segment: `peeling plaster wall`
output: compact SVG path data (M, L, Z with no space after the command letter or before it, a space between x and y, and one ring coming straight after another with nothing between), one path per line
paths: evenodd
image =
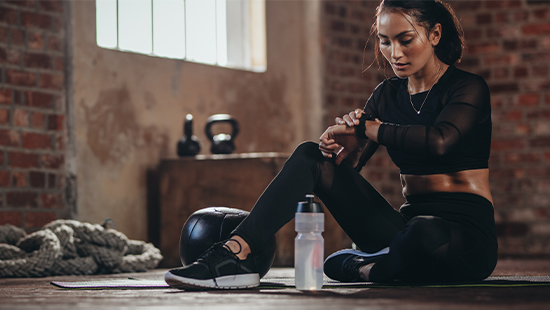
M95 39L95 1L76 1L72 3L74 31L74 89L78 192L78 220L100 223L107 218L113 219L118 229L132 238L147 239L147 171L156 169L161 158L176 158L176 144L182 135L183 121L186 113L194 115L194 131L202 144L202 154L209 154L210 145L204 133L204 125L208 116L218 113L231 113L240 123L241 132L236 139L236 152L276 151L289 152L303 140L316 140L322 131L320 88L321 82L319 23L319 1L266 1L268 66L266 73L255 73L104 49L97 47Z

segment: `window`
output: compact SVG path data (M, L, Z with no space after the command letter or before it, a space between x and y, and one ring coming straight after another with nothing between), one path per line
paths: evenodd
M181 59L202 63L261 72L266 71L265 6L265 0L96 0L96 23L97 45L104 48L140 53L155 56Z

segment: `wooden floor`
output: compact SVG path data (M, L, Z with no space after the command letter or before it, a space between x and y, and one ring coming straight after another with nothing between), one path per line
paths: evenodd
M414 310L447 309L550 309L550 287L482 288L385 288L353 289L347 288L327 289L314 293L306 293L291 289L189 292L172 289L128 290L63 290L50 285L50 281L77 281L126 278L131 277L146 279L162 279L166 270L155 270L147 273L91 276L73 276L27 279L0 279L0 309L18 310L23 309L132 309L240 309L310 309L314 310L327 309L410 309ZM493 275L550 275L550 259L501 259ZM273 268L265 278L292 276L294 271L289 268Z

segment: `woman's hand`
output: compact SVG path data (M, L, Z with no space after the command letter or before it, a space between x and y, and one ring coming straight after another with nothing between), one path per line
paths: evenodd
M355 109L355 110L350 112L342 117L343 118L337 117L336 117L335 121L337 125L347 124L348 126L352 127L359 124L359 118L364 114L363 110L359 109Z
M335 163L338 165L352 152L359 146L359 139L355 135L355 130L353 127L346 124L330 126L322 135L320 138L319 148L324 156L328 158L332 158L334 153L336 153Z

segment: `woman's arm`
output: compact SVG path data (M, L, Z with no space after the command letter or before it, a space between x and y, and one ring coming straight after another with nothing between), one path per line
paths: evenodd
M451 93L449 101L440 113L433 124L429 126L421 125L403 125L387 123L376 124L370 121L365 121L365 136L389 148L412 153L440 156L446 154L459 144L462 138L466 137L474 127L490 115L490 99L487 85L481 77L466 79L457 83Z

